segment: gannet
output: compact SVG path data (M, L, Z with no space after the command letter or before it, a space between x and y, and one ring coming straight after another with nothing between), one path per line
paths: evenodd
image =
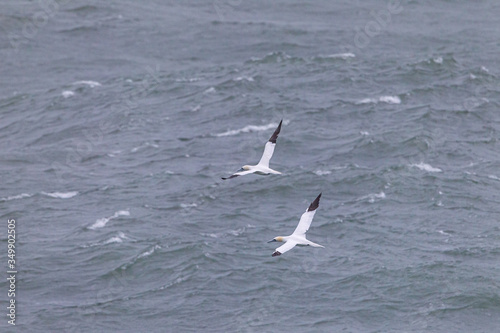
M319 205L319 201L322 194L320 193L316 199L312 202L308 208L305 213L303 213L298 224L296 228L292 234L288 236L279 236L274 238L267 243L274 242L286 242L282 246L278 247L272 255L273 257L278 256L288 251L297 245L304 246L308 246L319 247L324 248L324 246L317 244L306 239L306 235L305 235L309 228L314 216L315 212Z
M222 177L223 180L230 179L240 176L249 174L254 173L261 175L277 174L281 174L281 172L276 171L270 168L269 167L269 162L273 154L276 144L276 140L280 131L282 123L282 119L277 128L265 146L265 149L261 158L257 165L245 165L232 175L228 177Z

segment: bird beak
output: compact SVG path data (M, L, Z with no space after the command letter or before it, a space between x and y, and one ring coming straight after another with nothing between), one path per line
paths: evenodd
M238 171L237 169L237 172L246 171L242 168L241 167Z
M268 241L268 243L277 241L275 239L271 239L273 240Z

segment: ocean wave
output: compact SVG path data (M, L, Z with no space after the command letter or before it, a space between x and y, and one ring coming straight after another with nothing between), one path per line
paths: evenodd
M229 235L234 236L238 236L244 233L249 228L253 228L254 226L249 224L245 227L243 227L236 229L232 229L221 232L211 233L201 233L201 235L205 237L218 238L222 238Z
M92 243L89 245L83 246L84 248L91 247L106 245L116 243L121 243L125 240L131 239L122 232L117 232L119 233L115 236L113 236L105 240L100 242Z
M195 203L185 204L187 203L182 203L181 202L180 207L185 209L186 208L191 208L199 206Z
M363 196L358 199L358 201L363 201L368 199L369 204L370 203L374 203L378 199L386 199L386 195L383 191L379 193L373 193Z
M266 125L249 125L237 130L231 130L226 132L215 134L215 136L219 137L236 135L242 133L255 132L259 131L263 131L271 129L275 129L278 125L278 123L274 123L274 122ZM283 124L287 125L290 121L283 121Z
M134 153L141 149L148 148L148 147L159 148L159 145L152 143L146 142L146 143L140 146L135 147L131 149L131 152Z
M102 228L111 220L117 218L121 216L130 216L130 212L126 210L121 210L123 211L118 211L114 213L114 215L110 217L106 217L98 219L97 219L95 223L89 227L88 228L88 229L93 230L100 228Z
M102 86L102 84L96 81L86 80L80 80L82 81L77 81L71 84L76 85L87 85L91 88L97 87L98 86Z
M53 198L66 199L71 198L79 194L79 192L77 191L72 191L70 192L55 192L49 193L45 192L41 192L42 195L48 196Z
M319 176L331 174L331 171L327 170L317 170L313 172L315 174Z
M34 195L26 193L22 193L22 194L0 198L0 201L5 201L16 200L26 198L32 197Z
M252 57L249 62L265 64L268 63L281 63L286 61L295 60L299 60L304 61L302 60L304 59L300 58L293 57L283 52L272 52L267 54L265 54L267 55L261 58L257 57Z
M149 256L155 252L155 250L160 249L161 249L161 246L157 245L156 245L150 249L142 253L137 256L137 259Z
M62 96L65 98L68 98L75 95L76 94L72 91L70 90L66 90L62 92Z
M234 81L245 81L252 82L255 80L252 77L242 76L235 78Z
M442 172L442 169L436 168L428 164L421 162L417 164L412 164L408 165L411 167L415 167L423 171L432 172Z
M374 98L365 98L360 100L355 103L358 104L376 104L379 102L390 104L401 104L401 101L400 97L396 96L381 96L378 99Z
M346 53L342 53L326 55L320 55L314 59L339 59L346 60L351 58L355 58L357 56L353 53L348 52Z

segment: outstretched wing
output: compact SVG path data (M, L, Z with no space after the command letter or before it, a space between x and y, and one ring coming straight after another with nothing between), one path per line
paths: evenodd
M243 171L239 171L228 177L222 177L223 180L231 179L236 177L248 174L255 172L251 170L245 170Z
M269 167L269 163L274 151L276 144L269 141L268 141L265 146L265 149L261 158L258 164L259 165L266 167Z
M309 228L315 214L316 209L319 207L319 201L321 196L321 192L316 199L311 203L309 207L305 213L303 213L297 226L292 235L305 235Z
M274 256L278 256L288 251L294 247L295 247L297 243L294 241L290 241L290 240L286 242L282 246L278 247L272 255L274 258Z
M269 167L269 162L274 152L275 144L276 146L276 141L280 132L282 123L282 119L277 128L271 137L268 141L265 146L265 149L261 158L261 159L258 164L267 167Z

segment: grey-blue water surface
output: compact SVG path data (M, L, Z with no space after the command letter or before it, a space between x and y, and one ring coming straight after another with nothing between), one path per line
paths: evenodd
M7 332L500 332L500 168L500 38L500 2L493 0L467 1L232 1L43 1L0 1L0 73L0 202L2 263L0 331ZM266 241L292 232L305 208L320 192L324 193L307 237L326 248L297 247L279 257L270 257L276 246ZM7 323L7 219L16 219L17 240L16 328ZM244 164L257 163L267 141L281 118L283 125L270 166L284 175L242 177L221 181Z

